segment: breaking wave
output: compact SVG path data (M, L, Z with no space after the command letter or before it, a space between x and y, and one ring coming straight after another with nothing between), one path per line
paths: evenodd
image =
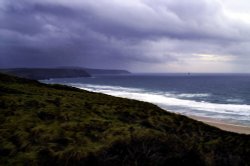
M164 109L166 109L173 112L180 113L188 115L193 115L207 117L224 120L230 121L235 123L244 124L250 126L250 105L230 104L213 103L205 101L197 101L192 98L196 98L194 97L205 98L211 95L206 93L188 94L185 93L181 94L155 91L151 91L144 89L123 87L117 86L110 86L98 85L86 84L72 83L67 85L72 86L89 91L98 92L114 96L138 100L153 103Z

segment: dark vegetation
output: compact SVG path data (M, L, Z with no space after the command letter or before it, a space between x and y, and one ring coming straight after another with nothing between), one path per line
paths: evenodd
M97 93L93 93L61 85L48 85L40 83L36 81L0 74L0 165L117 165L190 165L217 165L238 166L250 165L250 136L227 132L218 129L190 119L186 117L167 112L152 104L126 99L119 98Z
M54 78L63 78L82 77L89 77L92 75L106 75L110 74L114 75L125 74L129 74L129 72L125 70L117 70L97 69L84 68L76 67L65 67L63 68L16 68L4 69L0 69L0 72L25 78L38 80Z

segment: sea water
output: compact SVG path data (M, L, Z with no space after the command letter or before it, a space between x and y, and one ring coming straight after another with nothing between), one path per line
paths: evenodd
M89 77L77 78L66 78L43 80L46 83L56 83L63 84L95 92L99 92L115 96L139 100L153 103L164 109L169 111L186 115L190 115L211 118L224 121L235 124L241 125L250 126L250 75L246 74L130 74L128 75L110 75Z

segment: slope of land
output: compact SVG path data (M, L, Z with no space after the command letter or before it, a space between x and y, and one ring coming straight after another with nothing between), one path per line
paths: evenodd
M232 133L221 130L183 116L167 112L152 104L138 101L114 97L98 93L94 93L60 85L48 85L40 83L36 81L0 74L0 165L144 165L246 165L250 165L250 135Z

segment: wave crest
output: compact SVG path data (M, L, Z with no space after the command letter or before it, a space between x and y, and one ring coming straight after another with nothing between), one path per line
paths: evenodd
M69 85L82 89L97 92L103 93L114 96L128 98L153 103L159 106L164 109L166 109L169 111L181 113L183 114L209 117L219 119L232 120L230 121L237 122L244 121L244 123L250 125L250 105L230 104L225 104L213 103L204 101L200 101L190 100L191 98L198 97L207 97L211 94L178 94L162 92L158 92L148 91L144 89L115 86L94 85L90 84L77 84L73 83Z

